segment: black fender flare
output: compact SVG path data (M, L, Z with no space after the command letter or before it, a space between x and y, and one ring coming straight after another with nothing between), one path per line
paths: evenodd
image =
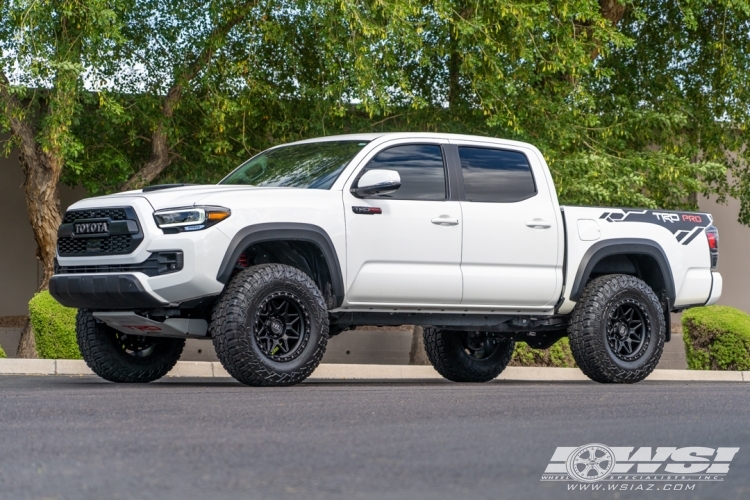
M343 279L338 257L334 246L326 231L316 225L300 223L264 223L247 227L241 230L234 236L227 249L217 275L217 280L224 284L228 283L234 269L235 264L242 253L251 245L267 241L285 240L290 241L306 241L314 243L321 251L328 267L331 276L333 293L335 301L334 307L339 307L343 301L345 293Z
M670 306L675 303L676 295L672 270L665 253L659 244L650 240L634 238L622 238L597 242L586 251L580 263L571 289L570 300L578 301L582 295L588 279L597 263L607 257L614 255L646 255L652 257L657 263L661 272ZM669 313L668 309L665 314Z

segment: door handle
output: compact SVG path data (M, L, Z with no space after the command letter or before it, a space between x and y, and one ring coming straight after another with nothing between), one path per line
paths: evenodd
M434 224L444 226L454 226L459 224L459 220L455 218L451 218L450 216L446 215L440 215L442 216L431 219L431 222Z
M526 226L532 228L542 229L546 229L551 227L551 223L544 220L542 219L536 218L532 220L527 222L526 221Z

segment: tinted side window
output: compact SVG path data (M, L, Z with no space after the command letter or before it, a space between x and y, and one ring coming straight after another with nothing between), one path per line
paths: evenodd
M477 202L516 202L532 197L537 193L529 162L524 154L516 152L474 147L458 147L461 164L467 200Z
M379 198L406 200L446 200L446 178L441 147L437 145L404 145L390 148L379 153L368 163L363 172L376 169L385 169L397 171L401 179L401 187L393 193L375 196Z

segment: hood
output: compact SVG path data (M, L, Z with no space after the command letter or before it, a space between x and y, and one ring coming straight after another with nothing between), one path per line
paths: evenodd
M262 188L251 186L223 185L197 185L195 186L185 186L161 189L152 191L133 190L89 199L102 201L138 197L146 199L155 210L187 207L201 204L201 200L213 195L214 200L221 199L221 195L241 191L256 191L261 189L266 190L276 188Z

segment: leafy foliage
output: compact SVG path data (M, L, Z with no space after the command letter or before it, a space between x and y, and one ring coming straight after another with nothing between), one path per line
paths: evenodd
M295 139L349 132L422 130L477 134L528 141L538 146L549 162L562 203L696 209L698 193L734 194L742 199L741 221L750 223L750 180L743 135L750 102L747 85L750 51L746 38L750 20L750 3L746 0L615 1L423 0L254 0L250 2L149 0L79 0L88 25L101 31L86 31L81 48L77 98L68 119L73 127L67 139L65 182L84 185L92 194L116 191L154 156L154 132L163 129L167 137L169 164L155 181L215 182L247 158L268 147ZM47 74L21 57L16 61L30 74ZM18 31L19 17L3 29L2 41ZM603 5L622 5L622 15L613 16ZM181 97L166 109L164 104L175 88ZM22 82L17 91L32 95L32 83ZM46 41L50 36L36 31L30 35ZM34 60L52 61L54 54ZM47 65L50 72L63 66Z
M750 370L750 316L744 312L727 306L709 306L689 310L684 313L682 319L687 360L689 369L702 370Z
M29 303L29 312L35 338L37 353L40 358L47 359L82 359L76 337L76 309L67 308L59 304L48 292L44 291L36 294Z
M571 352L568 338L564 337L547 349L534 349L530 347L525 343L517 343L509 366L524 366L572 368L577 366Z
M0 125L8 129L10 117L38 122L36 140L43 151L49 155L59 155L67 160L69 166L80 171L83 167L79 159L84 149L84 141L70 129L77 123L82 111L80 99L83 88L82 77L96 78L98 69L108 48L120 41L118 34L119 22L111 0L81 0L41 1L17 0L0 2L0 72L13 83L11 92L26 105L18 111L5 106ZM6 152L18 143L18 136L6 143Z

